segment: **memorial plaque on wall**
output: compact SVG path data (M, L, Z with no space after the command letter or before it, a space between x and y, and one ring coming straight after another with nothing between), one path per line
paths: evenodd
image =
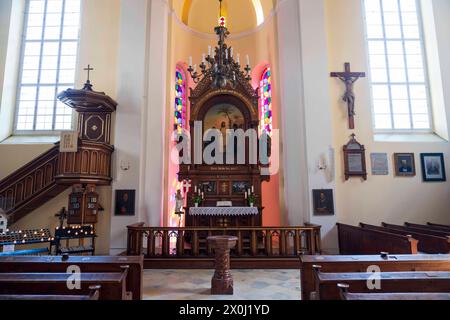
M385 153L372 153L371 156L371 162L372 174L375 175L388 175L389 173L388 160L388 155Z
M353 133L350 140L343 148L344 154L345 176L346 181L351 177L361 177L365 180L367 180L366 162L365 155L365 147L357 141Z

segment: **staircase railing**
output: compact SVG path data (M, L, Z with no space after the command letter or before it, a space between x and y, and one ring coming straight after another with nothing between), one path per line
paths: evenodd
M49 150L36 158L0 181L0 207L5 211L7 215L11 215L13 212L20 213L10 217L9 222L13 223L18 220L21 211L26 211L28 205L33 201L47 193L50 190L56 187L56 183L55 179L57 171L57 165L59 153L58 147L54 146Z
M59 153L59 143L46 152L39 156L11 174L4 179L0 180L0 207L5 211L8 216L8 223L12 224L50 199L54 197L74 184L82 184L109 185L111 181L111 168L112 154L114 150L113 146L87 141L80 141L78 151L73 153Z

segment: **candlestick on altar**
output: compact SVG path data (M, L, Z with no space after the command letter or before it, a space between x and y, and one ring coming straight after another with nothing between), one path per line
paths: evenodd
M252 186L252 190L251 190L253 194L254 192L254 186Z
M247 191L245 191L245 199L249 198L248 197Z

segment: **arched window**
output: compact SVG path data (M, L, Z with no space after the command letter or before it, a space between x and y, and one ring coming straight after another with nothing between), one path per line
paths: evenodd
M182 133L182 129L186 128L186 109L187 103L186 98L187 100L186 93L186 79L185 74L183 70L177 67L176 72L175 95L175 99L174 122L174 128L180 136Z
M260 85L260 129L261 133L266 132L271 137L273 127L272 126L272 98L271 75L271 71L269 66L264 71L261 78Z

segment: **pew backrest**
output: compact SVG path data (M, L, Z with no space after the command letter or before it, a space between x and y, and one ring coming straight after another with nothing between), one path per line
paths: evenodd
M416 254L418 241L412 237L376 230L370 230L359 227L338 223L338 237L340 253L344 255L353 254L377 254L383 251L390 252L396 254Z
M367 272L368 268L375 266L379 267L381 272L408 271L450 271L450 255L417 254L415 255L393 255L389 254L384 258L380 255L351 255L329 256L306 255L300 256L300 273L302 296L304 300L310 300L310 295L314 290L314 280L313 265L321 265L321 272Z
M18 256L16 257L0 257L0 273L9 273L13 272L20 273L46 273L50 272L57 273L66 273L69 266L78 266L83 273L112 272L122 272L122 266L128 265L129 269L126 283L127 287L127 291L132 292L132 300L142 300L143 256L70 256L66 261L60 256L33 257L27 256Z

